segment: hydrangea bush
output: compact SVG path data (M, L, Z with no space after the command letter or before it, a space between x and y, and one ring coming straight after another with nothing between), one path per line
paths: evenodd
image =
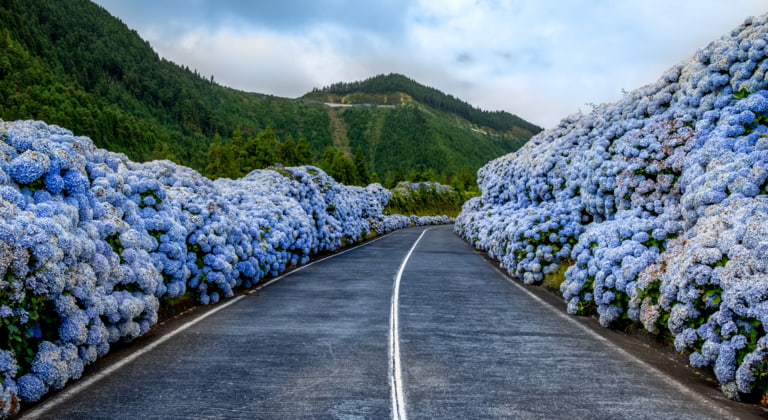
M626 94L618 103L596 106L591 113L568 116L556 127L536 136L517 152L492 161L477 173L483 195L467 202L456 221L456 231L476 247L486 251L508 271L526 283L538 283L548 274L568 266L560 289L572 314L596 314L604 326L625 327L634 323L673 339L678 350L689 352L691 366L711 366L726 393L768 391L768 339L765 326L768 321L768 90L768 16L752 18L730 33L666 72L657 82Z
M361 187L340 185L318 168L308 166L254 171L242 179L211 181L192 170L167 161L136 163L121 155L96 148L90 139L76 136L62 128L32 121L0 122L0 347L0 418L17 413L21 402L33 402L81 375L85 366L109 352L111 342L128 341L146 332L157 322L160 300L187 295L205 305L233 295L237 287L251 287L267 276L275 276L292 266L306 263L313 254L336 249L392 230L415 225L453 222L445 217L412 217L382 214L392 194L378 184Z

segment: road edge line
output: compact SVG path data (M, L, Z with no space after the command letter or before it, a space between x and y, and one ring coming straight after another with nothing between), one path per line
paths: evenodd
M137 359L170 339L179 333L193 326L204 319L230 306L246 297L242 295L231 300L216 307L176 329L161 337L149 344L101 371L83 380L85 381L76 383L51 398L51 399L23 414L20 418L34 418L42 415L48 412L53 408L63 403L73 395L78 393Z
M393 418L396 420L406 420L405 399L404 395L400 355L399 336L399 295L400 285L403 273L413 252L428 230L433 228L427 228L421 232L420 236L416 240L403 260L397 273L394 280L390 312L390 332L389 330L390 342L389 350L390 356L390 366L389 379L391 390L391 394Z
M675 379L667 375L659 369L640 359L591 329L579 322L570 315L559 310L529 290L524 286L513 279L506 273L487 260L486 260L506 281L514 285L542 305L547 307L551 311L555 313L561 318L577 326L589 335L620 353L625 358L637 363L652 373L659 377L668 385L676 389L682 393L698 401L713 411L727 418L731 415L730 411L706 398L694 391L690 389Z

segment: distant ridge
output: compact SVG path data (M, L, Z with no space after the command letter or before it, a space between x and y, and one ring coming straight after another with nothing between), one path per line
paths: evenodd
M449 94L445 94L437 89L423 85L403 75L395 73L391 73L387 75L381 74L364 80L349 83L345 82L340 82L321 88L317 88L305 96L310 98L319 94L328 94L340 96L350 95L356 93L363 93L385 95L397 93L402 93L408 95L414 100L437 110L457 115L478 126L488 128L498 132L507 132L519 128L534 134L541 132L542 128L506 111L485 111L477 108Z

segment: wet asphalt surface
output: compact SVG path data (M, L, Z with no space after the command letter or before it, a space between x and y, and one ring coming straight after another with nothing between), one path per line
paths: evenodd
M760 411L751 405L728 402L716 388L682 372L648 347L627 341L616 333L595 326L595 320L566 316L562 306L509 280L453 233L451 226L402 230L290 273L262 290L213 307L202 308L164 323L131 345L121 347L87 370L85 377L22 413L23 418L70 419L203 419L312 418L387 419L399 414L393 407L390 311L395 276L414 242L424 233L403 270L399 294L399 353L403 406L400 412L411 418L475 419L480 418L561 419L655 418L660 419L760 418Z

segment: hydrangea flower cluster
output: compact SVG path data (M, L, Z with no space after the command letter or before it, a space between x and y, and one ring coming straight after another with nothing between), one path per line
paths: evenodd
M477 174L483 195L466 203L456 222L456 231L478 248L485 250L513 275L528 283L536 283L557 269L567 266L561 289L571 314L596 314L604 326L620 326L636 322L652 332L672 335L679 351L688 351L693 366L712 366L724 389L768 391L768 340L765 327L768 314L768 108L768 15L749 19L743 25L671 69L656 82L629 93L617 103L597 106L591 113L568 116L556 128L540 133L515 153L500 158L483 167Z
M265 277L278 275L289 267L306 263L313 254L336 249L392 230L415 225L453 222L446 217L412 217L382 214L392 194L378 184L361 187L340 185L319 169L311 166L254 171L240 180L210 180L191 169L166 161L135 163L125 156L96 148L90 139L76 136L62 128L32 121L0 122L0 339L0 418L17 413L20 402L32 402L81 375L84 367L109 351L111 343L130 340L148 331L157 322L160 299L188 295L205 305L233 295L237 287L251 287Z

